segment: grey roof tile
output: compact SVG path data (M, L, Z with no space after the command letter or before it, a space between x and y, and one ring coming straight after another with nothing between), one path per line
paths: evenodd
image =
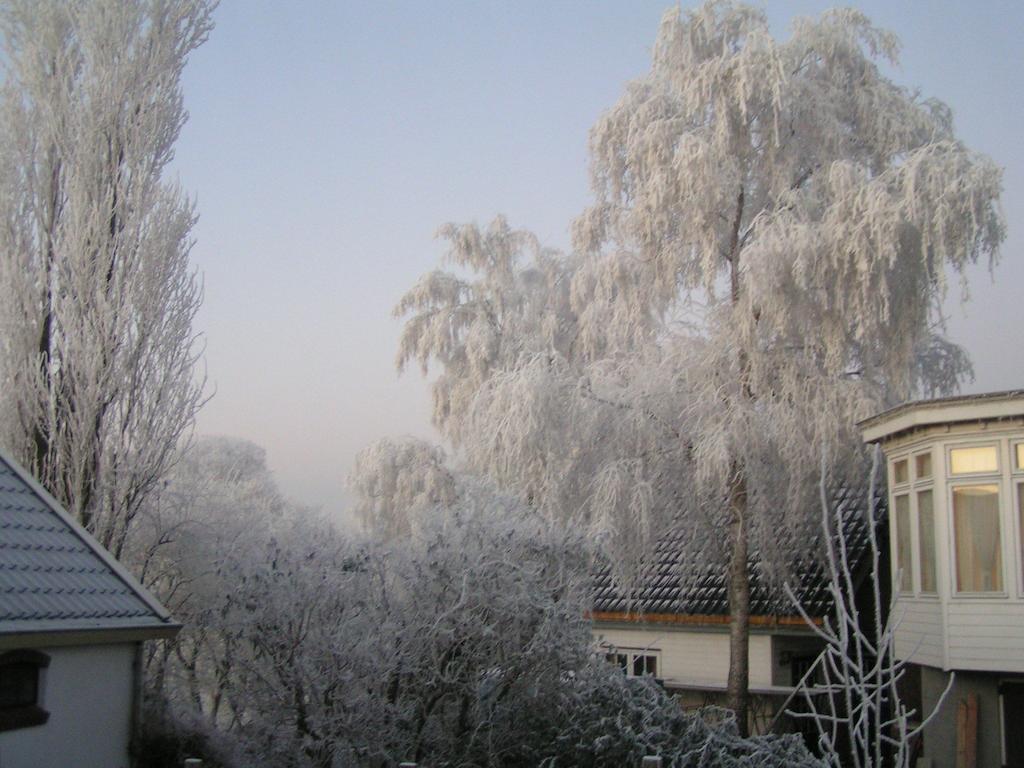
M727 587L725 567L685 562L682 543L689 534L685 527L671 529L655 543L655 557L641 573L634 588L627 593L615 584L610 567L599 570L594 577L593 608L595 612L705 616L728 615ZM850 490L841 487L833 495L833 501L844 522L844 530L855 571L866 562L868 555L868 539L863 510L866 494L862 489ZM793 568L797 585L796 594L812 616L824 616L831 608L827 576L818 563L798 563ZM766 583L759 573L757 552L753 552L749 562L751 585L751 614L757 616L793 616L797 612L781 589ZM885 520L885 493L879 493L876 498L880 522Z
M169 617L115 564L111 564L84 532L53 507L52 499L35 489L6 457L0 456L0 635L31 631L48 631L66 629L106 629L168 625Z

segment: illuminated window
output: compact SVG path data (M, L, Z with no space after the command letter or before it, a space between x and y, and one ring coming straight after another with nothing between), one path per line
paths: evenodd
M994 484L984 485L957 486L952 489L954 531L956 551L956 576L957 590L961 592L997 592L1003 590L998 486Z
M998 472L997 450L995 446L977 446L973 447L955 448L950 451L950 471L953 475L992 472Z
M1021 556L1021 563L1024 563L1024 483L1017 483L1018 520L1019 528L1021 532L1022 545Z

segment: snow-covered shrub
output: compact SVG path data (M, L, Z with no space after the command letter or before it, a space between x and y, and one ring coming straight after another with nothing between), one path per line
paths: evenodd
M162 517L154 512L134 550L148 582L187 625L174 643L153 647L149 662L151 700L161 716L152 741L169 753L215 745L209 757L228 767L252 765L329 768L336 766L393 766L406 759L428 766L618 766L635 764L646 754L663 754L668 765L810 765L803 748L783 739L742 741L729 723L706 722L684 713L675 701L651 681L629 680L595 653L587 613L590 556L583 535L553 525L521 502L465 477L459 477L449 505L419 505L408 534L356 540L343 535L321 518L282 502L256 446L222 441L200 441L163 494Z

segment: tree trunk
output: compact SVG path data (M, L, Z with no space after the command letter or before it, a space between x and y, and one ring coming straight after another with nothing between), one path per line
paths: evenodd
M731 548L728 587L728 596L730 623L730 658L727 691L727 706L735 713L739 732L744 737L748 735L749 691L749 650L750 588L748 560L747 495L746 483L741 470L737 467L730 482L729 495Z
M749 652L750 586L748 564L747 486L743 466L734 461L729 482L728 497L730 521L730 541L731 547L728 586L728 598L730 621L730 657L727 687L727 705L735 713L739 733L744 737L748 735L749 692ZM741 186L737 198L729 250L730 297L734 306L740 302L742 289L740 266L740 231L745 205L745 193ZM748 357L742 347L739 352L740 382L743 397L753 400L754 396L750 383L750 366Z

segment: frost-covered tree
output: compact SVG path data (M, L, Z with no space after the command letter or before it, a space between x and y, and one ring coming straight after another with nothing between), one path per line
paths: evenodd
M175 641L147 645L148 690L151 696L190 701L190 718L213 726L233 716L231 687L227 684L236 664L236 649L230 635L222 633L238 577L249 560L262 563L274 534L304 512L289 504L281 495L266 464L264 450L245 440L223 437L203 437L188 446L160 486L147 499L137 525L132 528L123 555L124 561L184 626ZM309 528L315 528L311 514Z
M5 0L0 10L4 75L0 105L0 301L2 403L0 411L3 444L36 473L46 487L117 555L142 504L169 467L180 438L189 431L202 400L202 386L195 369L199 354L192 322L201 300L201 289L188 263L195 206L164 173L185 118L180 79L188 55L206 39L211 26L211 0Z
M358 453L349 483L357 498L355 512L366 530L384 539L411 533L421 513L432 508L453 503L455 499L455 477L445 465L445 453L439 447L421 440L409 439L399 442L385 438L375 442Z
M131 562L185 625L177 638L149 648L147 697L153 726L145 743L147 758L178 766L182 757L200 755L225 768L258 764L312 768L392 766L407 758L438 766L618 766L638 763L644 754L661 754L670 765L817 767L797 738L739 739L730 716L693 717L651 680L629 679L595 652L585 614L588 575L585 539L578 533L559 530L510 495L498 493L488 484L452 474L450 499L432 504L414 500L406 534L352 540L318 516L290 505L277 493L259 448L243 441L204 438L189 448L129 539ZM429 463L410 471L432 473Z
M913 745L922 731L942 707L956 676L952 671L945 690L930 713L915 710L904 700L901 680L907 670L907 662L896 659L895 638L902 616L895 611L895 594L885 601L890 576L887 561L883 560L878 533L887 523L878 506L880 495L876 488L881 450L876 445L864 506L854 508L862 517L855 526L845 519L843 505L830 504L824 465L820 487L820 534L826 545L824 563L833 607L820 625L811 617L788 584L785 591L811 630L824 642L824 649L796 686L794 693L775 717L787 714L794 718L811 720L817 730L818 745L829 766L861 768L910 768L915 759ZM855 557L866 548L867 574L858 580Z
M641 560L652 535L670 524L692 524L695 556L722 558L728 568L731 627L730 704L746 728L750 556L780 568L804 555L815 538L814 496L819 456L827 446L833 467L859 467L855 420L911 395L951 392L971 370L964 352L943 339L940 306L949 279L979 259L995 259L1004 231L998 207L1001 171L956 139L949 108L887 80L877 62L896 60L897 40L851 9L797 21L787 41L773 39L764 12L735 2L710 2L693 11L669 10L662 20L650 72L631 84L590 133L595 203L574 224L574 254L557 258L499 220L486 232L474 227L444 229L459 273L427 275L401 302L397 312L409 315L399 360L438 361L434 419L472 467L488 473L555 517L588 522L625 561Z

